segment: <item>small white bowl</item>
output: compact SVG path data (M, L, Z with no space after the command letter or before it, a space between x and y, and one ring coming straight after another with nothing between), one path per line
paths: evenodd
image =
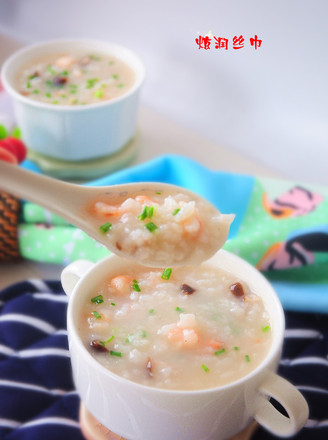
M23 138L29 149L50 157L67 161L81 161L109 155L116 152L126 145L135 133L140 88L145 78L145 70L142 62L134 53L123 47L105 42L93 40L75 39L77 40L55 40L29 46L16 52L6 60L2 70L2 81L5 89L12 97L18 126L22 129ZM134 85L124 94L114 99L93 104L71 106L55 105L35 101L20 94L15 88L15 80L20 69L28 62L51 53L68 53L73 50L82 50L86 52L98 52L115 56L127 64L134 70L136 77Z

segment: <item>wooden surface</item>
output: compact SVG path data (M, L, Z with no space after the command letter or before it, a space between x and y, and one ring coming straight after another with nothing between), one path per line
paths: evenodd
M86 440L127 440L122 437L114 433L105 427L98 421L94 418L81 402L80 409L80 414L79 414L81 429L84 436ZM239 433L227 440L250 440L252 436L256 430L258 426L256 422L254 421L243 430Z

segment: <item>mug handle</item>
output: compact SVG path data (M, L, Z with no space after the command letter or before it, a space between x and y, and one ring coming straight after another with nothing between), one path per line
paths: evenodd
M287 437L291 436L300 430L305 424L308 418L309 413L309 409L306 401L302 395L295 386L283 378L275 374L270 371L265 380L261 385L259 389L259 394L255 404L255 412L254 417L257 422L269 431L280 437ZM280 412L269 402L268 397L272 397L280 403L287 413L288 417L285 416Z
M65 267L61 274L61 280L62 286L67 296L70 296L81 277L94 266L94 263L87 260L78 260Z

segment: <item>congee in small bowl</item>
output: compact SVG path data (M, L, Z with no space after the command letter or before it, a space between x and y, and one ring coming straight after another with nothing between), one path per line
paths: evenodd
M5 61L1 74L3 85L13 99L17 122L22 131L23 138L29 149L48 158L74 162L103 157L110 155L124 148L135 134L140 91L146 73L143 64L137 55L129 49L109 42L82 39L54 40L28 46L16 52Z

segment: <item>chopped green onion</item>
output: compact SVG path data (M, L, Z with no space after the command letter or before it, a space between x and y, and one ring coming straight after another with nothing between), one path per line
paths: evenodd
M108 340L104 341L99 341L100 344L104 346L107 344L105 343L108 343L112 341L114 337L114 335L112 335Z
M218 355L222 354L226 352L226 350L227 349L223 348L219 350L214 352L214 355Z
M147 217L150 218L153 216L154 212L154 207L152 206L145 206L142 212L137 218L141 220L145 220Z
M143 338L146 338L147 334L146 335L146 331L142 330L141 335Z
M157 229L159 228L152 222L148 222L150 223L145 224L146 229L147 228L149 232L153 232Z
M57 74L56 70L55 70L50 66L52 65L48 65L47 67L47 71L53 75L56 75Z
M121 88L125 86L123 85L125 84L121 83L116 86L119 88Z
M54 85L53 81L49 80L47 80L46 83L46 85L50 87L54 87Z
M239 348L238 346L234 346L233 348L236 352L237 350L238 352Z
M250 362L250 357L247 353L247 355L245 355L245 358L246 362Z
M101 232L105 233L109 231L111 229L112 225L110 222L107 222L105 223L98 228L102 231Z
M79 87L75 84L69 84L70 92L72 94L78 93L77 92L77 87Z
M161 278L165 280L169 280L170 276L171 276L172 270L171 268L166 268L163 272Z
M270 326L266 326L262 327L262 332L267 332L271 329Z
M52 100L52 104L57 104L60 102L58 100L54 100L53 102Z
M103 96L103 90L99 89L94 92L94 97L98 98L102 98Z
M209 372L210 370L206 365L202 364L201 366L202 368L205 372Z
M147 216L148 218L152 218L152 217L154 213L154 207L152 206L148 206L147 209Z
M69 71L67 70L65 70L61 72L60 75L65 76L69 75Z
M142 291L141 290L137 280L135 279L134 278L132 286L133 290L137 291L138 292Z
M45 96L48 98L51 98L52 96L52 94L48 92L46 94L45 92Z
M161 192L155 192L155 194L160 195L161 195Z
M32 74L28 76L28 80L34 79L34 78L38 77L38 74L34 73L35 74Z
M99 318L100 320L101 316L97 311L93 311L92 313L98 320Z
M117 74L113 74L112 77L114 79L118 79L118 75Z
M31 88L31 84L29 80L26 85L27 88Z
M39 90L38 89L34 89L33 92L35 94L39 94Z
M149 313L152 314L154 313L154 309L149 309Z
M146 215L148 218L152 218L154 214L154 207L152 206L148 206L144 208L146 208Z
M91 301L92 303L99 304L104 302L103 296L102 295L98 295L98 296L92 298Z
M184 310L178 306L175 308L176 311L182 313Z
M130 343L131 343L133 339L133 335L129 334L128 333L127 339L126 337L125 342Z
M109 65L113 65L116 63L112 60L108 62Z
M178 215L178 213L180 210L180 208L176 208L173 212L172 214L174 217L177 213Z
M89 55L90 59L94 60L95 61L99 61L102 59L100 57L93 55Z
M116 306L116 303L112 302L110 303L112 306Z
M66 94L62 94L61 97L62 98L66 98L68 96Z
M86 88L90 88L94 87L95 83L100 80L97 78L93 78L91 79L87 79L87 83Z
M118 357L122 357L122 353L120 352L115 351L111 350L110 351L110 355L116 356Z

